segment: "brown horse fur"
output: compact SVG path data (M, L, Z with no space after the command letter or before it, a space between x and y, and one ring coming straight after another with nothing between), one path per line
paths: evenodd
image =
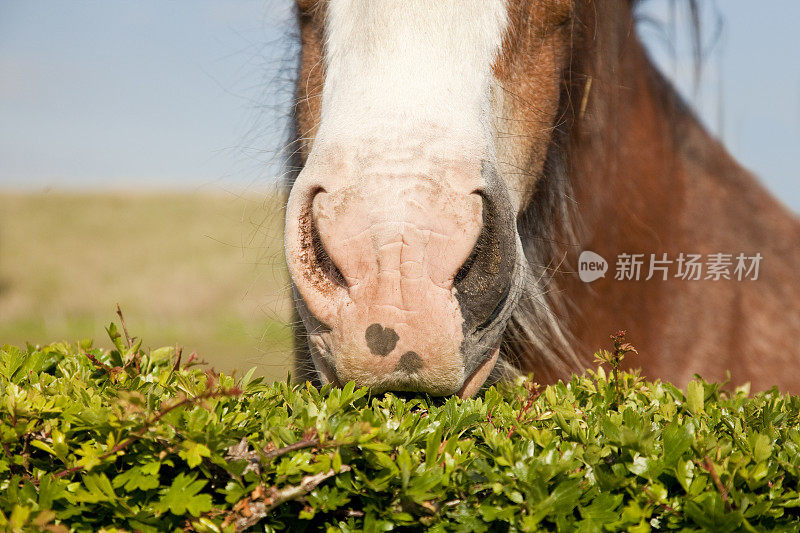
M629 362L647 376L684 384L697 372L709 380L724 380L729 370L733 386L749 381L756 391L776 385L784 391L800 392L800 224L796 216L777 201L710 136L652 64L634 30L633 5L627 0L509 0L510 26L502 54L494 68L504 109L495 126L505 137L518 139L499 152L500 171L522 192L518 227L533 276L504 333L501 356L507 367L534 374L539 382L550 382L591 365L591 353L609 344L608 334L624 328L641 355ZM759 280L690 281L681 279L624 281L613 280L614 260L621 253L667 254L672 260L680 253L761 253ZM306 160L317 124L323 75L321 18L308 15L315 9L324 9L324 3L307 2L299 11L302 53L295 110L299 146L293 164L298 171ZM592 250L609 261L609 275L590 284L580 281L575 271L580 251ZM302 327L296 322L297 378L314 380Z

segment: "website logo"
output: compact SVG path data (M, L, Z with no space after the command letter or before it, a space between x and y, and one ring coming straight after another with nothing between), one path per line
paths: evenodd
M601 256L591 251L585 250L580 255L578 261L578 273L581 281L588 283L592 282L604 276L608 269L608 262Z

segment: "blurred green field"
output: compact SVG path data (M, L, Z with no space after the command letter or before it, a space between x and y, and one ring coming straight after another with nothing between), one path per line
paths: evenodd
M282 200L275 194L241 196L222 192L143 193L139 192L89 193L46 192L42 193L0 193L0 344L45 343L93 338L98 346L110 346L103 328L115 318L116 303L121 305L130 333L143 339L146 346L183 345L185 357L195 350L200 358L224 371L244 370L257 365L259 374L278 379L286 377L291 358L290 306L282 247Z

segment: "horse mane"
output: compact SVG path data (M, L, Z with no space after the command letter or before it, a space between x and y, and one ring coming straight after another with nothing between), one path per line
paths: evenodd
M588 354L580 351L570 318L588 310L578 308L568 296L562 282L566 276L575 277L575 265L569 263L570 252L579 252L586 232L585 222L577 210L575 173L588 152L592 160L614 161L620 157L615 152L614 136L622 134L612 121L614 113L624 102L620 97L620 82L613 77L624 70L621 48L632 45L646 56L642 73L653 96L668 113L671 138L677 139L680 125L699 123L691 109L648 57L634 29L634 10L642 0L607 1L602 8L593 3L577 10L573 23L573 46L570 63L563 73L560 107L554 127L543 170L530 201L519 215L518 228L529 267L529 274L520 303L509 321L501 346L501 358L506 366L501 371L506 375L534 370L537 378L545 382L552 382L586 368ZM697 0L685 0L689 11L695 60L699 62L699 11ZM584 131L584 123L591 121L593 130L604 132L601 139ZM587 106L591 108L591 118L587 117Z
M575 340L568 327L567 317L571 310L570 302L559 286L556 273L565 268L566 248L578 244L579 222L573 197L573 186L569 177L566 147L569 134L568 121L561 120L554 128L544 167L530 201L518 218L518 228L529 268L522 296L508 323L501 346L501 361L518 369L536 369L537 377L546 381L553 381L581 368L581 361L575 349ZM569 112L569 101L562 92L562 117ZM505 373L513 372L512 368L505 368Z

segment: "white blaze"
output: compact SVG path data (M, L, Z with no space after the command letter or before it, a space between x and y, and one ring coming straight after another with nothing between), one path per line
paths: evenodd
M328 0L325 19L324 76L320 122L307 162L293 186L287 206L286 247L290 273L311 314L330 329L310 332L318 371L334 370L338 378L381 387L423 387L435 393L452 394L463 388L466 368L461 353L464 319L451 281L474 247L482 226L482 199L475 193L484 183L483 160L495 160L491 110L492 68L501 48L507 21L505 0ZM347 280L347 287L326 281L310 254L311 220L330 258ZM397 338L389 354L378 356L364 333L375 324L390 328ZM405 356L412 354L420 361L411 381L407 370L397 369Z
M326 73L322 99L321 123L316 142L329 140L339 143L371 137L383 138L417 136L426 129L444 132L459 144L467 143L482 151L491 150L490 88L492 79L492 66L501 48L507 21L505 0L329 0L326 23L325 62Z

